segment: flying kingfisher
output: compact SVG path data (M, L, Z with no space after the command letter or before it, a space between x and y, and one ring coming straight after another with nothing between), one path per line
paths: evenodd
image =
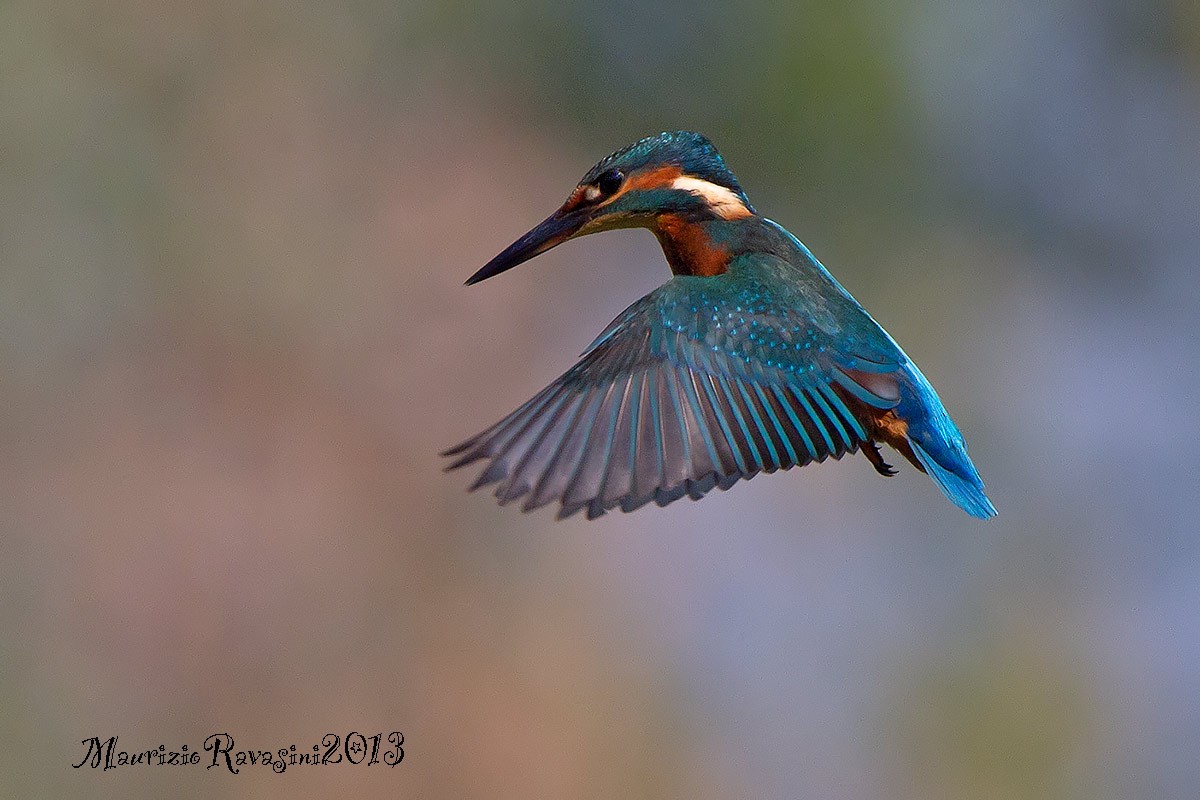
M499 482L496 494L501 504L523 498L526 512L558 500L562 519L584 508L590 520L616 507L629 512L653 500L662 507L686 495L697 500L715 487L725 490L741 479L860 451L884 477L896 474L880 453L878 442L887 443L933 480L948 499L973 516L987 518L997 514L966 451L964 439L926 378L898 345L793 234L757 212L710 140L696 132L676 131L642 139L601 160L583 178L559 209L468 278L467 286L491 278L570 239L615 228L645 227L657 236L674 277L620 313L564 375L495 425L442 454L456 457L447 470L485 459L487 465L471 490Z

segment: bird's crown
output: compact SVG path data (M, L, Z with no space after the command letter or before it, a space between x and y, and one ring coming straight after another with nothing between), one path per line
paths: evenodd
M749 208L749 201L733 173L727 168L721 155L709 139L702 134L690 131L673 131L644 138L615 152L598 162L581 181L581 185L593 183L606 173L615 169L627 174L656 167L675 166L683 173L731 190Z

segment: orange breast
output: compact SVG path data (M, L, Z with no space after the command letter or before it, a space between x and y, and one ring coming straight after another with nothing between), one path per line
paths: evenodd
M659 217L653 230L659 240L673 273L679 275L692 275L709 277L721 274L727 270L730 259L730 252L713 241L700 225L690 222L679 216L667 214Z

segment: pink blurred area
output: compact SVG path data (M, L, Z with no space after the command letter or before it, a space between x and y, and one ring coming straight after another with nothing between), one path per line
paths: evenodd
M56 90L87 96L95 105L40 108L68 141L42 164L96 180L96 186L52 188L19 211L29 250L49 240L77 261L39 253L48 271L17 276L53 290L20 311L5 392L5 543L6 733L12 765L2 780L15 795L288 797L359 793L423 797L627 796L657 785L702 796L727 784L720 768L678 746L669 718L671 669L649 630L598 575L594 540L584 525L552 526L549 515L525 518L464 494L468 476L443 474L437 452L489 423L555 370L547 355L566 360L590 335L555 305L571 280L552 277L467 292L461 280L570 187L580 167L539 132L454 93L394 98L392 86L365 91L341 82L337 62L355 57L361 31L336 29L311 52L293 40L259 46L234 29L275 22L266 12L132 6L50 26L37 56L58 70ZM404 731L408 754L401 766L294 768L288 773L135 767L105 773L69 767L84 755L83 738L120 735L119 749L196 748L208 734L228 730L242 747L275 749L352 731ZM580 273L581 292L608 293L606 281ZM515 163L538 167L514 176Z
M908 3L659 10L628 5L97 3L67 0L50 8L19 1L0 13L0 674L3 797L664 797L981 798L1191 796L1200 728L1199 550L1194 541L1195 462L1179 445L1195 427L1170 399L1192 396L1195 210L1195 17L1179 11L1162 35L1065 4L1062 20L1031 2L1012 20L976 2L954 9ZM562 523L464 491L474 475L443 472L438 452L494 422L560 373L612 317L669 275L651 235L628 231L577 241L469 290L462 280L562 201L593 161L637 136L689 125L714 135L758 207L799 234L922 365L964 430L1002 516L989 526L967 519L912 469L885 482L861 458L758 479L697 503ZM221 731L249 749L307 748L329 733L404 731L406 759L397 767L293 767L286 771L151 767L74 769L91 737L120 736L120 749L195 747Z

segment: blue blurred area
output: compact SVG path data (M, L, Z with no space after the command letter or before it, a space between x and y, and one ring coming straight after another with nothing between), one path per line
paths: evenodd
M0 674L0 728L12 766L0 775L4 796L285 796L386 792L415 797L1189 798L1200 781L1200 581L1194 415L1180 406L1198 392L1196 303L1200 298L1200 14L1188 2L817 2L800 4L386 3L59 3L0 7ZM760 210L794 231L922 365L966 435L1001 517L988 524L968 519L911 469L885 482L860 458L757 479L699 503L561 524L465 493L466 475L443 475L436 452L496 420L556 376L615 314L668 276L653 237L636 230L579 240L480 287L462 288L465 277L562 201L592 162L638 136L689 127L712 137ZM409 757L396 771L321 769L302 774L71 770L86 737L118 735L131 748L174 747L226 729L248 746L304 745L329 730L405 730Z

